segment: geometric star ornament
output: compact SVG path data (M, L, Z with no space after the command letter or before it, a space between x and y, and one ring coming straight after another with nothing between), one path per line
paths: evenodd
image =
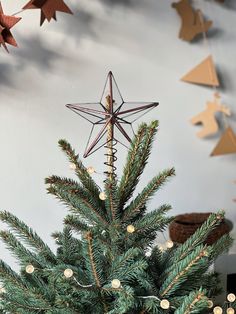
M40 25L41 27L44 22L46 18L50 23L51 19L57 20L56 17L56 11L58 11L66 13L73 14L69 7L65 4L63 0L31 0L22 8L25 9L40 9L41 11L41 16Z
M21 18L19 17L10 16L4 15L2 7L0 1L0 46L2 45L8 53L8 47L7 49L6 43L13 46L17 47L17 44L10 30L13 26L21 20Z
M125 102L121 94L113 75L111 71L107 74L107 77L100 101L93 103L86 103L68 104L65 106L92 124L92 128L90 134L85 150L84 157L87 157L102 147L109 145L107 141L112 141L111 145L118 142L126 147L131 140L130 131L134 134L132 123L145 114L157 106L158 106L158 102ZM126 144L123 143L125 139Z

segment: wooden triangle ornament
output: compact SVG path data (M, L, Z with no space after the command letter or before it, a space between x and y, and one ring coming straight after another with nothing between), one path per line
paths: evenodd
M220 155L231 154L236 153L236 135L233 131L231 127L228 127L225 131L214 149L211 154L211 156L216 156Z
M193 69L185 75L185 76L181 78L182 81L196 84L214 86L219 86L219 82L215 67L212 56L210 55L205 59Z

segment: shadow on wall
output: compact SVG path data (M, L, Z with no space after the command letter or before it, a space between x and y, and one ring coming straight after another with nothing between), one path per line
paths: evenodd
M11 55L13 59L13 62L9 62L8 64L6 60L5 63L0 63L0 89L3 88L8 87L11 89L17 89L22 85L22 81L17 79L21 74L21 71L26 70L31 67L32 67L46 74L50 72L54 66L55 61L63 57L55 50L48 48L45 42L39 36L35 35L30 37L25 38L18 35L18 41L20 48L15 50L11 50Z
M236 1L234 0L225 0L224 4L222 4L226 6L224 7L228 7L227 8L236 10Z

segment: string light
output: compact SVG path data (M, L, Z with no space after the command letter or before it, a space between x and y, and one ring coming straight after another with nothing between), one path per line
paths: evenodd
M31 265L27 265L25 269L28 274L32 274L35 270L34 266L30 264Z
M235 312L235 310L231 307L227 309L226 313L229 314L234 314Z
M69 167L71 171L72 170L76 170L76 165L74 163L70 163Z
M73 275L73 271L72 270L68 268L69 269L65 269L64 272L64 276L67 278L71 278Z
M208 308L213 308L213 306L214 304L212 300L208 300Z
M91 174L95 173L95 171L94 167L90 166L87 168L87 172L90 174Z
M227 300L230 302L234 302L236 299L236 298L235 294L231 293L227 295Z
M214 306L213 313L216 314L222 314L223 312L222 308L220 306L216 306L215 308Z
M102 200L106 200L107 196L105 192L101 192L99 195L99 198Z
M121 283L120 280L116 279L113 279L111 283L112 287L112 288L117 289L121 287Z
M170 249L170 247L171 249L174 245L173 241L169 240L166 242L166 247Z
M132 225L128 225L127 228L127 232L130 233L134 233L135 231L135 227Z
M162 309L169 309L170 305L170 302L166 299L164 299L160 301L160 305Z

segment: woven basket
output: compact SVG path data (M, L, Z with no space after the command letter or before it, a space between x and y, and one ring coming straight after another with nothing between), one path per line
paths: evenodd
M173 242L180 243L184 243L208 218L211 213L187 213L189 214L184 214L176 216L174 220L170 225L169 227L169 231L170 237ZM206 244L210 245L217 241L218 239L224 235L224 234L229 233L230 229L229 225L227 224L225 220L221 220L223 221L210 233L205 242Z

